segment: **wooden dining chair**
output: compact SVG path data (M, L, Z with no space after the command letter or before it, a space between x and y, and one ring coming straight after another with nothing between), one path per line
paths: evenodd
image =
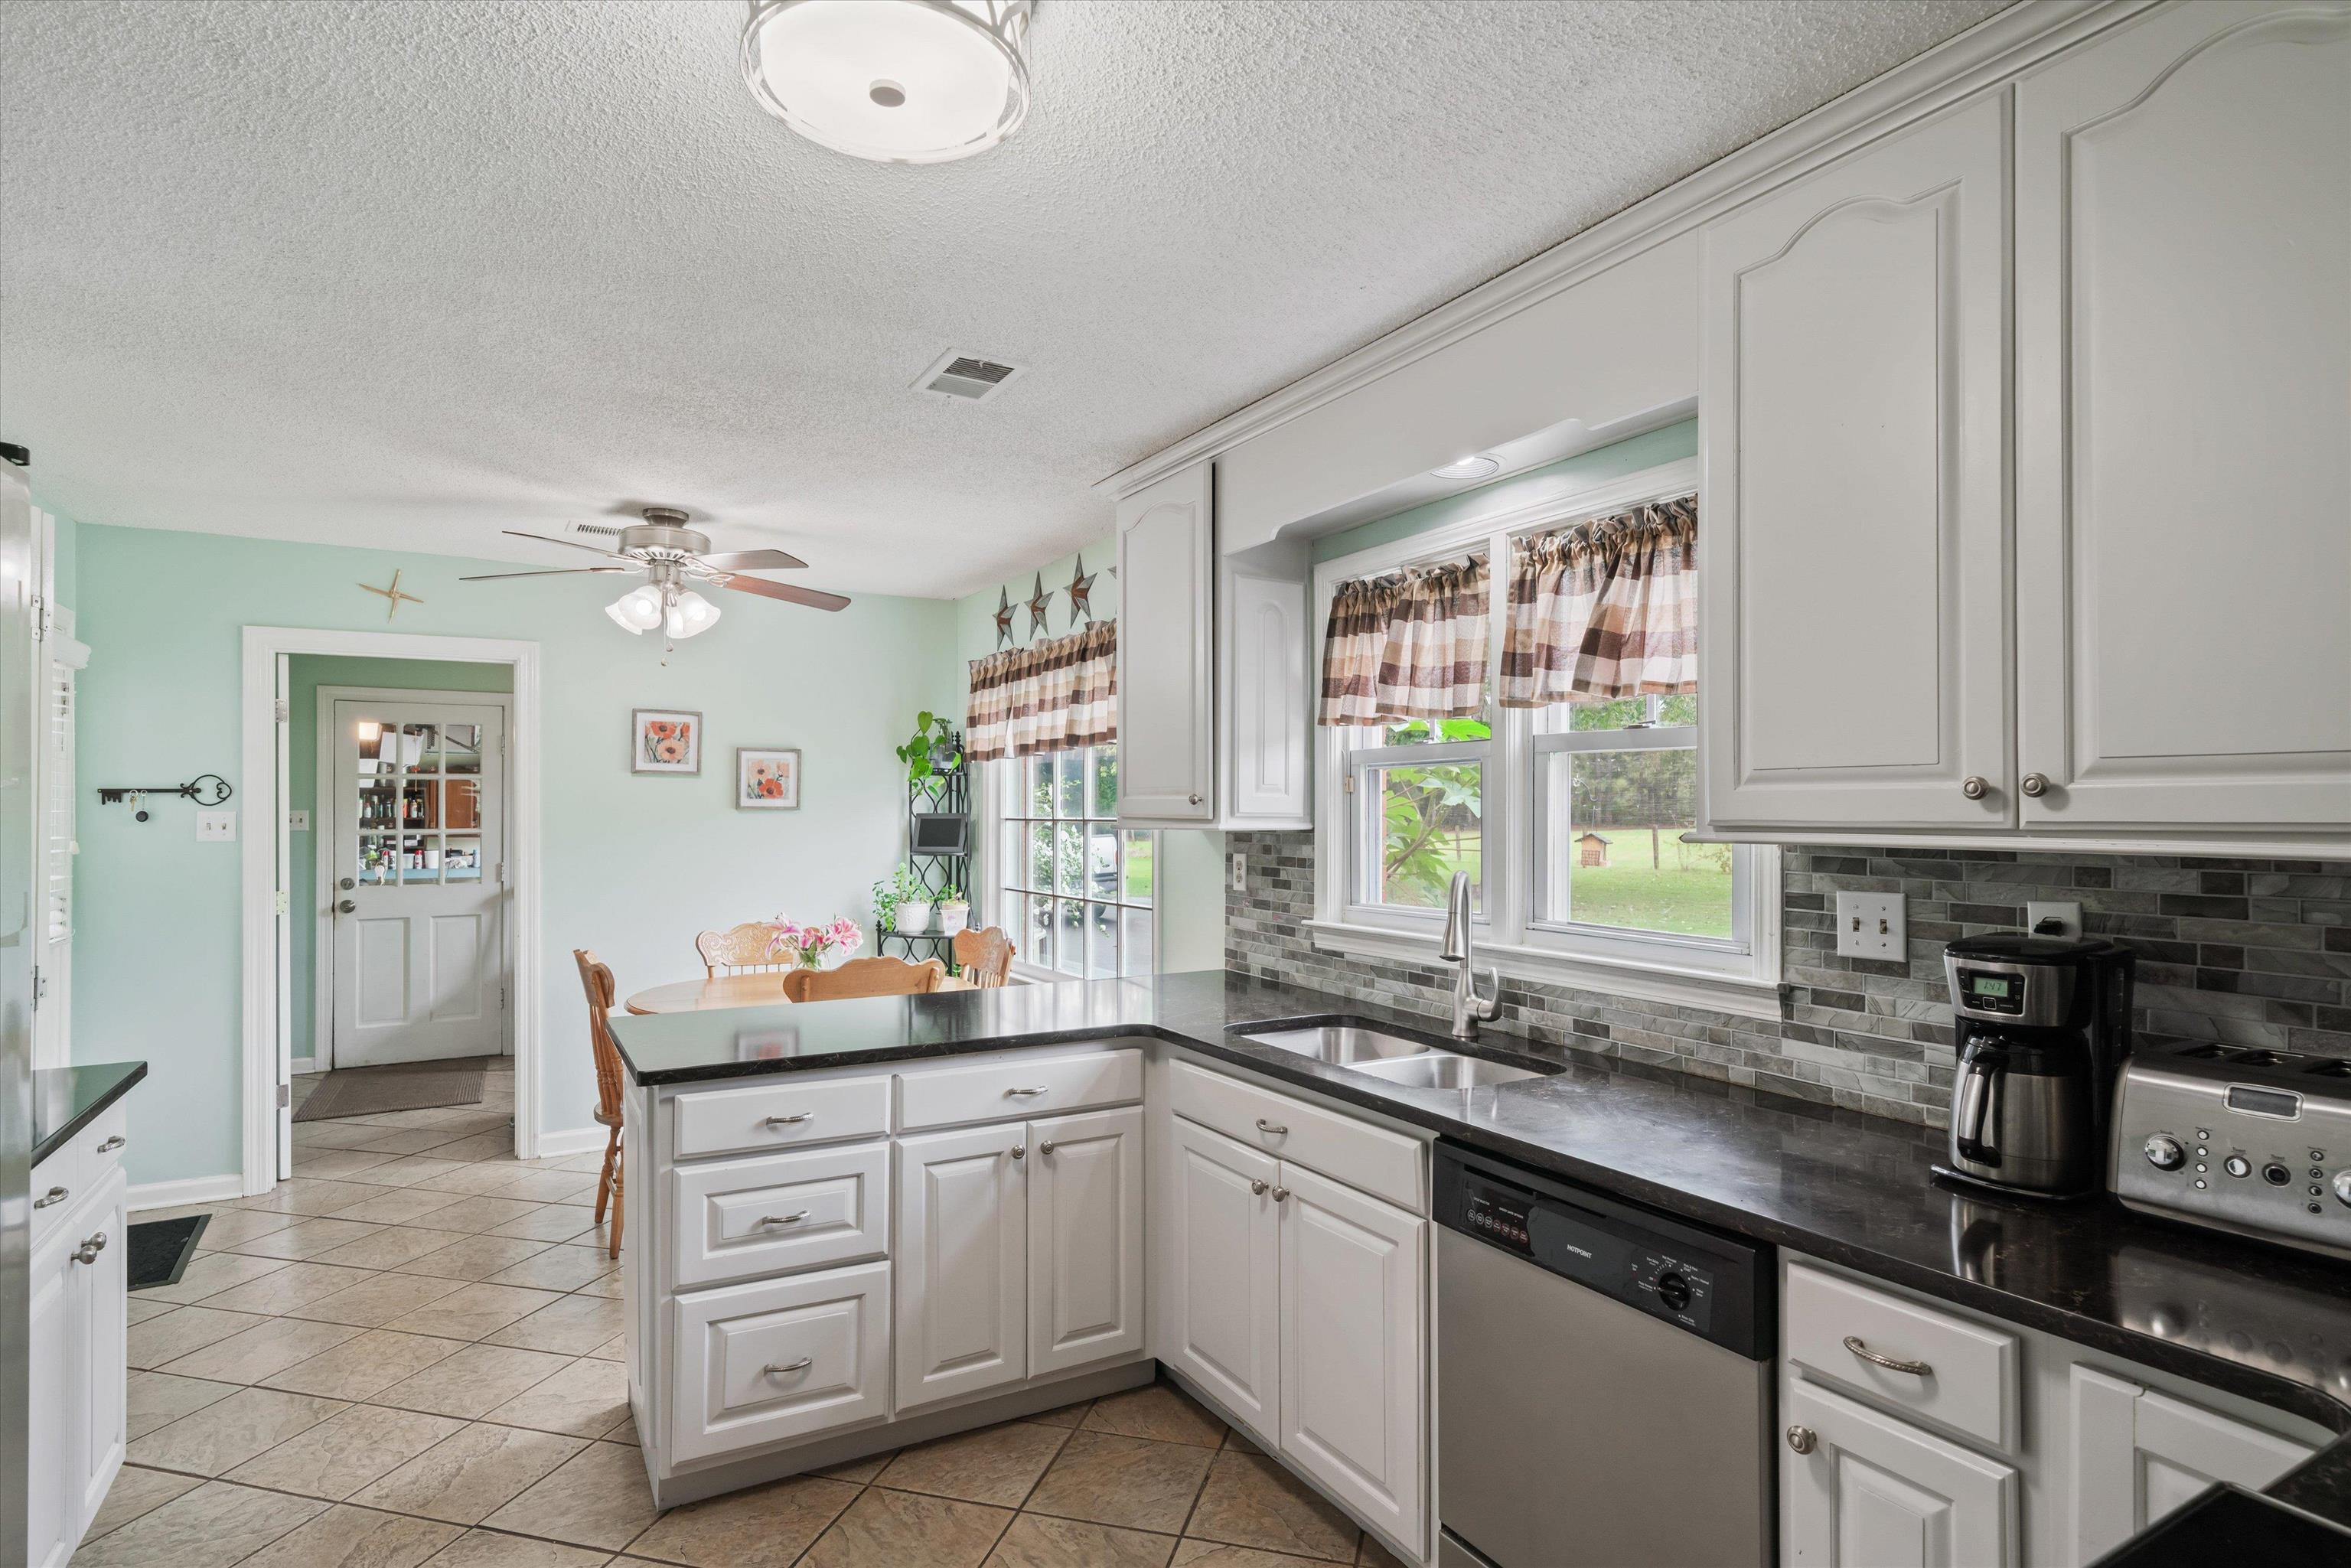
M914 964L884 956L851 960L831 970L795 969L782 981L785 997L795 1002L846 998L928 993L936 989L945 974L945 965L936 958Z
M716 978L722 975L781 970L793 967L789 957L783 956L769 956L769 945L775 928L766 922L747 922L724 932L713 930L701 932L695 939L695 947L705 967L706 978Z
M1017 949L1002 928L994 926L978 930L967 929L953 937L952 951L961 977L976 988L986 988L1006 986Z
M596 1221L605 1220L609 1197L611 1211L608 1255L617 1260L622 1246L624 1176L622 1129L622 1063L607 1026L617 991L612 972L588 949L575 949L575 957L586 992L598 1088L598 1103L593 1120L608 1128L608 1142L599 1180L594 1212Z

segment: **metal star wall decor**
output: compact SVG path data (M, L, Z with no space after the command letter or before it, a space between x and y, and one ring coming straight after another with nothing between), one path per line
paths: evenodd
M365 591L386 598L388 601L387 622L393 620L401 602L424 603L421 598L403 592L400 587L402 572L396 570L389 588L378 588L362 582L358 584Z
M993 614L999 647L1008 645L1013 640L1012 623L1016 612L1008 598L1008 587L1000 590L999 606Z
M1091 588L1095 577L1084 572L1081 552L1076 559L1074 574L1067 591L1071 600L1071 618L1073 630L1081 615L1090 625L1094 619L1090 601Z
M1031 635L1048 628L1050 591L1043 589L1040 571L1036 577L1031 598L1026 602L1031 617L1029 630Z

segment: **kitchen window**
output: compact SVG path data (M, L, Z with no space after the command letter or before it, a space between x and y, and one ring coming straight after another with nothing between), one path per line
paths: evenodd
M1523 708L1498 706L1490 686L1479 712L1447 719L1318 728L1322 755L1318 794L1318 947L1425 966L1433 962L1453 874L1469 874L1477 915L1478 963L1520 977L1764 1017L1777 1016L1780 886L1776 849L1688 841L1698 820L1697 717L1702 694L1654 695ZM1677 463L1543 505L1469 518L1321 565L1315 586L1324 612L1343 581L1452 560L1509 561L1513 540L1695 490L1696 463ZM1489 594L1489 670L1499 670L1509 599L1502 571Z
M1151 974L1156 967L1155 876L1157 833L1120 828L1117 819L1118 754L1115 741L988 763L997 919L1019 949L1015 967L1033 978L1099 978Z

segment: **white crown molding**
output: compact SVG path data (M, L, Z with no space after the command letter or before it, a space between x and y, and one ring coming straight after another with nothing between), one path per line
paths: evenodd
M1459 340L1721 214L1764 190L2007 78L2050 55L2150 7L2161 0L2026 0L1808 113L1298 381L1094 483L1093 490L1120 499L1182 467L1238 445Z

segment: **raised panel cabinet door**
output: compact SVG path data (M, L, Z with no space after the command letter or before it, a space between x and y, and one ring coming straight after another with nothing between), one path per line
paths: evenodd
M2124 1378L2077 1364L2070 1372L2072 1429L2066 1469L2072 1479L2073 1561L2085 1564L2222 1481L2258 1490L2311 1456L2312 1448L2143 1387Z
M1163 1298L1169 1303L1165 1338L1174 1364L1203 1385L1265 1444L1279 1442L1280 1267L1279 1216L1271 1194L1280 1176L1278 1160L1178 1116L1171 1120L1168 1222L1173 1233L1162 1252L1172 1281Z
M26 1562L34 1568L61 1568L78 1545L84 1473L82 1386L86 1381L83 1268L70 1258L80 1237L55 1230L32 1258L28 1327L27 1533Z
M1140 1107L1041 1120L1029 1124L1029 1376L1035 1377L1144 1350L1144 1120Z
M86 1353L77 1373L83 1378L85 1423L80 1437L81 1483L76 1530L85 1530L101 1505L122 1464L127 1438L127 1309L129 1244L127 1215L127 1177L119 1166L110 1174L94 1205L84 1239L101 1234L107 1239L88 1265L79 1264Z
M1397 1541L1418 1542L1423 1529L1426 1461L1426 1220L1285 1162L1278 1186L1280 1238L1280 1449L1288 1458Z
M683 1461L731 1454L881 1418L889 1414L890 1265L874 1263L692 1292L675 1298L673 1305L677 1376L672 1397L671 1459Z
M2014 1469L1945 1441L1907 1423L1793 1377L1786 1385L1782 1414L1791 1432L1809 1433L1807 1452L1782 1451L1782 1562L1792 1568L2011 1568L2019 1562L2019 1476Z
M1028 1230L1026 1124L1016 1123L901 1139L896 1145L898 1224L895 1375L896 1406L901 1410L1022 1380L1028 1375Z
M1232 827L1304 828L1312 826L1308 775L1312 701L1307 678L1307 593L1301 564L1298 577L1274 576L1228 562L1223 569L1220 622L1223 653L1219 671L1225 788L1223 818Z
M2019 768L2048 782L2022 806L2027 828L2119 826L2344 831L2351 813L2351 4L2194 5L2148 14L2025 76L2018 89L2017 277Z
M1708 821L1717 827L1996 829L2012 824L2007 574L2006 398L2008 256L2007 98L2003 90L1855 152L1708 225L1703 234L1700 554L1701 739Z
M1116 517L1121 603L1117 640L1119 723L1119 815L1123 819L1182 823L1211 821L1214 816L1214 554L1210 464L1205 460L1121 500Z

